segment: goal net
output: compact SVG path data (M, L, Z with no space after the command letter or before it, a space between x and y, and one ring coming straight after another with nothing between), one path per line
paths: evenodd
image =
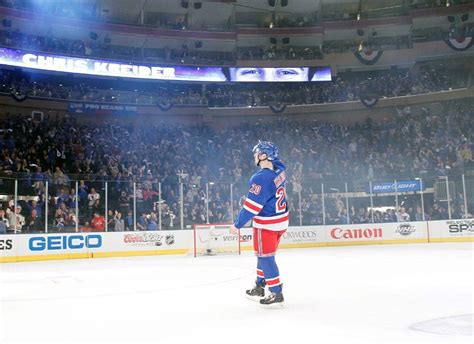
M228 253L240 254L241 250L240 243L240 230L238 236L230 233L231 224L206 224L204 225L194 225L194 256L203 255L212 255Z

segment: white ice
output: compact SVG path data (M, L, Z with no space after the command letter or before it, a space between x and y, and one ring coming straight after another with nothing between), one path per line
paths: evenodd
M252 253L195 258L188 256L163 256L74 260L0 264L1 312L0 343L179 343L195 341L209 343L315 343L319 344L336 343L431 343L473 343L473 245L469 243L362 246L280 250L277 257L284 286L286 308L267 310L244 297L244 290L253 283L256 260Z

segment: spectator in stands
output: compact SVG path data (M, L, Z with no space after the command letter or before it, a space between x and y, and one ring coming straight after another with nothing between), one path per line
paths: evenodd
M108 216L106 217L108 218L107 223L107 231L114 231L115 225L115 214L113 210L111 209L109 209L107 213Z
M59 194L56 201L56 208L62 207L61 206L62 204L67 205L69 202L69 196L67 193L65 188L63 187L60 188Z
M105 229L105 219L103 216L102 217L98 211L94 211L94 214L92 219L90 223L93 230L94 231L104 231Z
M33 175L32 179L33 185L34 190L35 188L35 193L38 194L43 193L45 188L45 185L44 176L42 172L41 166L37 166L36 164L33 165L36 165L36 171Z
M147 214L147 219L146 230L149 231L154 231L158 230L158 222L156 213L152 211L148 216Z
M406 212L406 208L403 206L402 205L396 215L397 219L396 223L397 222L406 222L410 221L410 215Z
M93 214L94 211L98 211L98 210L100 203L100 194L96 192L96 190L95 188L91 188L91 190L87 197L88 203L89 214Z
M32 209L30 215L28 216L26 220L26 224L27 232L31 233L44 231L44 225L39 216L38 217L37 209Z
M5 210L1 209L0 210L0 235L3 234L7 234L7 230L9 227L9 223L7 218L5 218Z
M120 211L122 213L126 213L128 212L129 204L130 201L126 191L121 191L121 193L118 200Z
M17 205L15 213L12 209L15 207L10 208L7 208L6 215L7 213L7 217L10 227L9 225L9 230L15 233L21 233L25 224L25 217L21 214L22 210L21 206Z
M114 231L117 232L121 232L125 231L125 223L123 218L122 217L122 213L116 210L113 218L114 224Z
M59 166L57 168L56 166L55 172L53 175L53 182L59 187L64 186L68 186L69 182L69 179L64 173Z
M42 218L42 215L44 212L43 206L43 202L39 203L38 202L37 200L32 200L30 204L30 202L26 203L26 207L28 215L31 216L33 211L37 212L35 216L39 218Z
M57 208L59 209L56 209L53 222L53 228L57 230L57 231L61 231L65 230L65 229L68 224L68 218L67 214L64 214L61 208Z
M162 208L162 218L163 216L162 223L162 227L165 229L173 229L175 225L174 222L176 218L176 217L167 204L164 204ZM219 221L215 220L217 221L212 221L215 223L219 223Z
M147 225L148 221L147 214L144 212L142 212L140 217L139 218L137 222L137 229L138 231L142 231L147 230Z
M76 196L76 192L75 188L71 188L66 202L67 207L70 209L71 213L75 213L76 205L76 203L78 203L78 199ZM77 202L76 201L77 199Z
M127 214L124 219L125 230L128 231L133 231L134 229L134 220L133 213L130 209L127 213Z
M89 191L89 187L85 184L84 180L80 180L79 183L78 194L81 207L85 207L84 206L88 200ZM99 197L100 199L100 194Z

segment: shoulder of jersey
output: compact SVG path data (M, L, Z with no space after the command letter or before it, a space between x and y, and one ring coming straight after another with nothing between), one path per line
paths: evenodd
M275 178L276 174L276 172L272 170L268 169L262 169L253 175L252 181L263 181Z

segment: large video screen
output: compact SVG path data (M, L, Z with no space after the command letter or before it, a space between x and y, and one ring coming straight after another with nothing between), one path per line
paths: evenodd
M41 53L34 53L0 47L0 64L4 65L52 71L103 76L146 79L159 80L216 82L300 82L331 81L331 67L291 67L271 68L249 67L208 67L186 66L159 66L155 65L122 63L115 61L100 60L56 55Z

